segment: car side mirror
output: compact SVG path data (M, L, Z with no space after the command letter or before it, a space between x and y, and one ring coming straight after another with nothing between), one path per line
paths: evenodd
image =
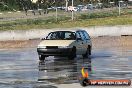
M83 40L81 38L77 38L77 42L79 40Z
M40 39L43 40L45 40L45 38Z

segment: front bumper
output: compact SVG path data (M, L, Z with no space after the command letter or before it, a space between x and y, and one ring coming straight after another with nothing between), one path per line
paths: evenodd
M72 55L72 48L64 48L52 49L38 48L37 47L37 51L39 55L50 56L67 56Z

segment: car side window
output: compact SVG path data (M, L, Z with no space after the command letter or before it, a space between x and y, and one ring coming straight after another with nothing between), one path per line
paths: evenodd
M89 34L86 32L84 32L84 33L86 37L86 39L88 39L89 41L90 37Z
M81 31L79 33L83 41L84 39L85 41L85 37Z
M87 35L86 37L85 32L82 31L82 33L85 41L86 39L87 41Z
M90 38L90 37L87 32L83 31L85 32L82 32L85 38L85 40L89 40Z
M76 32L76 38L81 38L81 36L79 32Z

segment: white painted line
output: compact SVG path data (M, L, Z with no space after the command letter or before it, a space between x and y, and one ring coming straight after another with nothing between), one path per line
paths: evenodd
M38 9L38 11L42 11L44 9Z
M32 12L34 10L27 10Z
M17 11L19 13L22 11Z
M7 13L11 13L13 12L9 12Z

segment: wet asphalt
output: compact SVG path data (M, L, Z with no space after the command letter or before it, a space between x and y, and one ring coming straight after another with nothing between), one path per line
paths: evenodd
M109 44L109 42L105 42L105 44L98 42L98 44L102 45L98 48L97 42L93 47L92 51L92 55L87 58L83 58L82 56L78 56L72 60L68 58L64 57L47 57L45 61L40 61L38 60L38 56L36 51L36 47L32 48L26 48L6 49L1 49L0 52L0 88L58 88L52 85L66 84L79 83L78 79L81 77L81 68L84 67L89 73L89 78L92 79L132 79L132 63L131 65L132 59L132 48L131 50L132 45L130 43L124 45L118 46L118 50L116 45L119 43L124 42L123 40L119 41L117 38L116 42L117 41L115 45L113 43ZM125 40L126 44L129 40L130 39L124 39ZM94 39L93 43L98 40ZM111 46L110 47L106 47L106 45L107 45ZM104 39L107 40L107 39L108 38Z

